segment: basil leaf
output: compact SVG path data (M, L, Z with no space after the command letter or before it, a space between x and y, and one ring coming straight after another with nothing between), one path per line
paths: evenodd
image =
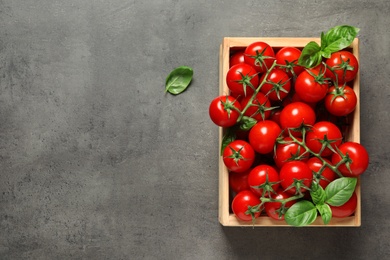
M296 203L290 207L287 211L285 215L285 220L289 225L296 226L302 226L309 225L314 222L317 216L317 210L313 203L309 201L303 200Z
M357 35L360 29L357 28L352 26L347 25L343 25L341 26L337 26L332 28L325 34L324 39L321 43L321 49L327 53L333 53L341 50L349 46L353 41Z
M298 60L298 65L303 66L307 68L311 68L317 66L322 61L321 48L316 42L312 41L311 40L304 48Z
M241 120L241 122L240 129L243 130L247 131L251 129L257 122L257 120L253 118L245 116L243 116Z
M235 140L236 140L236 135L234 129L230 128L228 128L222 139L221 146L221 155L222 155L224 150L227 146L229 144Z
M171 72L166 79L165 90L165 91L175 95L177 95L185 91L191 82L193 75L193 69L189 67L185 66L181 66L176 68L172 71Z
M355 189L357 182L357 178L343 177L342 177L331 182L325 189L326 196L327 198L325 202L332 206L340 206L347 202L351 197Z
M316 207L320 213L322 219L325 225L327 225L330 221L332 217L332 212L330 206L327 204L323 204L319 205L316 205Z
M314 203L314 204L319 205L324 204L324 203L326 199L326 194L323 188L317 183L313 182L313 185L312 183L310 194Z

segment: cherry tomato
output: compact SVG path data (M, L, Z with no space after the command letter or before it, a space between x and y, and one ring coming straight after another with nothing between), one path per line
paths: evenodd
M324 101L326 109L332 114L336 116L345 116L349 114L355 110L357 103L357 97L353 89L348 86L346 86L339 88L333 86L329 88L328 93Z
M217 125L221 127L230 127L236 124L236 122L240 114L237 110L241 110L241 106L239 102L234 98L230 96L219 96L214 99L210 104L209 109L209 115L212 121ZM232 108L235 107L235 109Z
M338 168L338 169L344 176L349 177L356 177L360 175L365 172L368 167L369 163L369 156L367 150L361 144L354 142L345 142L338 147L339 151L344 155L348 155L349 159L346 163L342 163ZM342 159L341 155L338 153L334 153L332 156L332 164L337 165ZM348 167L346 167L349 166L349 170Z
M248 170L246 171L241 173L233 172L229 172L229 185L232 190L236 193L238 193L241 191L250 189L248 182L248 178L250 170Z
M230 66L228 67L231 67L237 64L245 63L244 55L244 51L238 51L231 55L231 56L229 60L229 64Z
M339 128L334 124L330 122L325 121L321 121L314 124L312 128L307 132L305 142L309 149L315 153L319 153L322 147L322 141L324 141L326 135L326 139L329 140L329 144L334 150L341 144L342 140L342 134ZM333 153L332 150L327 147L325 147L321 154L322 157L326 157L331 155Z
M299 128L302 124L307 125L314 125L316 120L316 116L314 111L308 104L301 102L293 102L284 107L281 113L280 118L280 122L282 129ZM301 136L301 132L291 131L294 136Z
M333 53L329 59L327 59L326 63L331 69L335 72L333 73L328 69L325 75L330 78L334 81L336 80L335 73L338 78L338 85L342 85L347 82L351 81L356 78L359 68L358 60L351 52L347 51L340 51Z
M259 86L259 78L255 69L251 66L242 62L241 64L237 64L231 67L228 71L226 77L226 81L227 85L231 92L244 96L249 96L253 94L255 89Z
M325 78L324 74L326 69L322 64L321 64L316 67L311 69L307 69L300 73L296 80L295 85L295 90L297 94L303 101L308 102L317 102L321 100L326 96L328 89L328 82Z
M275 163L278 168L282 168L283 165L292 160L299 160L297 159L293 159L299 157L301 161L307 161L309 156L309 154L302 156L305 152L305 148L296 143L291 140L293 139L289 137L285 137L283 140L284 142L288 142L290 143L282 144L277 144L275 151L274 158ZM300 141L302 141L302 139L298 138L296 138Z
M238 219L245 221L250 221L252 220L252 216L251 214L247 214L248 208L249 207L253 207L261 203L260 199L254 194L250 191L249 190L246 190L239 192L234 198L232 202L232 210ZM260 212L256 212L252 214L255 219L256 218L260 216Z
M344 204L340 206L333 206L329 205L332 211L332 217L342 218L347 217L351 215L355 212L357 205L357 197L356 192L354 192L349 200Z
M271 104L267 97L262 93L260 92L258 93L257 93L255 98L253 99L252 104L245 112L244 115L256 119L257 121L261 121L266 119L270 117L271 111ZM241 102L241 108L245 108L249 102L251 98L252 97L248 96L244 98L243 98Z
M299 182L300 188L301 193L305 192L312 185L313 175L311 170L305 162L299 161L291 161L284 164L280 171L280 175L281 185L285 191L291 194L295 194L298 192L295 187L290 186L295 182Z
M264 196L269 196L269 192L276 192L279 186L279 175L277 171L271 166L265 164L259 165L253 168L250 172L248 178L248 183L252 192L259 197Z
M339 177L338 176L334 171L327 167L325 167L321 174L321 176L318 176L320 180L319 184L324 190L326 187L332 181ZM322 161L318 158L316 157L312 157L306 162L309 167L314 173L316 175L322 167L323 165ZM324 159L327 163L331 164L330 160Z
M241 140L235 140L226 146L223 152L223 161L229 171L238 172L244 172L248 170L252 165L254 161L255 157L255 153L253 149L250 144L245 141Z
M260 91L264 94L268 96L269 99L274 101L283 100L288 94L290 92L291 86L290 78L286 72L280 69L273 69L269 74L266 80L267 83L263 84ZM266 74L262 74L264 75L260 78L260 82L262 82L265 78Z
M275 59L275 54L273 49L271 46L264 42L253 42L252 44L248 45L244 53L245 55L244 60L245 58L245 63L249 64L255 68L259 73L262 73L266 71L271 67Z
M209 109L209 115L212 121L217 125L223 127L230 127L236 124L237 119L240 115L241 105L234 97L225 95L227 96L219 96L214 99L210 104Z
M294 204L295 204L296 200L291 200L293 201L288 201L285 205L285 211L280 212L281 210L282 203L280 202L268 202L264 204L266 214L270 217L276 220L284 220L284 214L286 210ZM277 194L271 194L272 199L283 200L290 198L292 195L288 193L278 189Z
M261 154L265 154L269 153L273 151L276 139L281 133L281 129L278 124L273 121L268 120L264 120L257 123L251 129L249 133L249 141L255 151Z
M284 66L286 67L282 69L287 72L289 76L297 76L302 72L304 68L301 66L297 65L298 61L299 58L301 54L301 50L298 49L294 47L285 47L281 49L276 53L276 58L277 64Z

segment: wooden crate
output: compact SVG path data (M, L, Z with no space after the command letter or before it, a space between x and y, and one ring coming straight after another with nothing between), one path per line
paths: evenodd
M247 38L225 37L220 48L220 58L219 62L220 70L220 79L219 94L224 95L228 94L229 90L226 83L226 75L229 68L229 57L232 51L243 49L250 44L257 41L262 41L267 43L274 48L275 52L279 49L286 46L295 47L302 49L308 42L313 41L320 43L320 38ZM256 227L279 227L288 226L285 221L278 221L263 215L256 219L254 225L251 221L247 222L238 220L230 210L231 197L229 193L229 184L228 171L222 160L222 156L219 154L219 221L223 226ZM311 224L310 227L359 227L361 224L361 195L360 178L358 178L358 183L356 188L356 192L358 199L357 207L354 215L344 218L333 218L327 226L323 224L321 217L317 217L314 223ZM348 141L360 142L360 125L359 78L359 72L356 78L352 83L353 88L357 95L358 101L355 111L349 117L350 125L345 134ZM348 48L356 57L359 61L359 40L356 38ZM221 145L222 139L224 132L224 128L219 128L219 148Z

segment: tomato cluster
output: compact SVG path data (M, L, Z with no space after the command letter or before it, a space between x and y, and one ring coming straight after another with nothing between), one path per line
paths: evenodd
M345 50L336 52L312 69L297 65L302 50L294 47L274 48L264 42L254 42L245 48L231 53L229 68L226 77L226 83L230 92L216 98L210 103L209 112L211 120L217 125L224 128L224 134L221 150L223 161L229 172L229 183L233 198L231 204L232 211L241 221L250 221L264 213L274 219L283 220L286 212L292 205L302 199L310 199L310 191L319 185L323 190L333 181L341 177L357 177L367 169L369 160L367 151L361 144L345 140L345 131L349 123L349 116L354 110L357 104L357 98L352 85L359 68L358 61L351 51ZM345 217L353 214L357 204L355 192L348 201L340 206L330 206L333 217Z

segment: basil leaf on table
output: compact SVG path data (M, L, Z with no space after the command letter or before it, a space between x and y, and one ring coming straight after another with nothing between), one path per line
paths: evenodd
M325 188L326 198L327 198L325 202L332 206L340 206L347 202L351 197L352 196L356 186L357 182L357 178L343 177L333 181Z
M166 92L168 92L172 94L177 95L181 93L186 90L190 83L191 83L193 75L193 69L189 67L185 66L180 66L171 71L166 80L165 88Z
M303 200L296 203L290 207L287 211L285 215L285 220L289 225L296 226L304 226L309 225L314 222L317 217L317 209L315 205L311 202L309 201Z

